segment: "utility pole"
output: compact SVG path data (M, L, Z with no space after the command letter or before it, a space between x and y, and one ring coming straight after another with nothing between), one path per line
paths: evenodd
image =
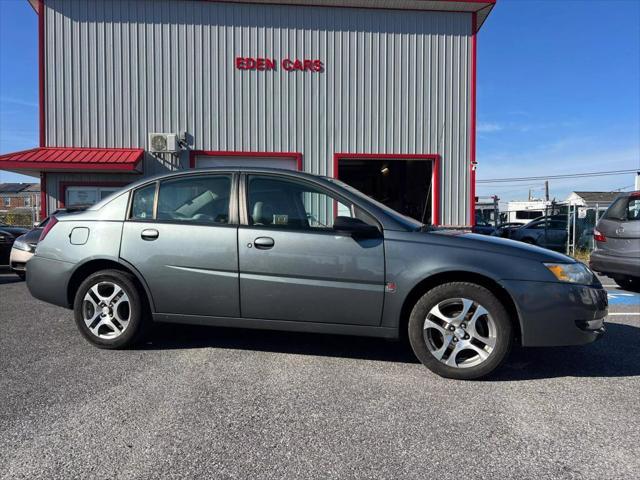
M547 179L545 182L545 199L548 203L549 199L549 182Z

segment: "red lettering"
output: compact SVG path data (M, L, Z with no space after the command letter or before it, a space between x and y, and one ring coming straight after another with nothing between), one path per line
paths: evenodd
M303 65L301 61L297 59L296 59L293 64L293 68L297 70L303 70Z
M266 70L265 69L265 63L264 58L258 58L257 61L257 70L262 71Z
M291 60L287 59L283 59L282 62L282 67L287 71L292 71L294 68L292 64Z
M304 64L303 68L305 71L310 70L312 70L312 65L313 65L311 60L304 60Z
M266 58L265 61L265 66L267 70L275 70L276 68L276 64L274 60L272 59Z
M245 69L244 58L242 57L236 57L236 68L239 69L243 70Z
M319 72L325 71L324 70L324 66L322 61L318 60L315 60L313 61L314 71Z
M245 65L246 69L251 70L255 70L257 65L256 59L251 57L247 57L249 58L245 58Z

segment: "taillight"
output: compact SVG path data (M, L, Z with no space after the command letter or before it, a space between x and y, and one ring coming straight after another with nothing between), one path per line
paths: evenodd
M45 227L44 228L39 238L39 242L43 240L44 240L47 235L51 230L58 222L57 218L54 216L52 216Z
M606 242L606 236L597 230L595 228L593 231L594 240L595 240L599 242Z

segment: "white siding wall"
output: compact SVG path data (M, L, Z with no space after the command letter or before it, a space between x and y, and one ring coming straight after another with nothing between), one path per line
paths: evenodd
M441 223L466 224L468 215L470 99L471 14L463 13L376 10L223 3L180 0L103 1L99 0L47 0L45 25L46 65L46 139L49 146L147 147L147 132L188 132L192 137L192 148L210 150L302 152L305 171L331 175L333 152L368 153L437 153L441 155ZM276 71L262 72L237 70L234 65L235 56L322 59L326 69L321 73ZM178 159L146 156L144 170L146 176L167 169L188 168L188 158L185 153Z

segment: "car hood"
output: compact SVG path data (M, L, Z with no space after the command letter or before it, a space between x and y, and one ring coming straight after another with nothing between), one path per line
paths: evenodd
M546 249L516 241L493 236L488 236L449 230L434 230L422 234L425 241L429 243L434 241L440 244L445 244L450 246L488 252L543 262L574 263L574 259L565 255Z

